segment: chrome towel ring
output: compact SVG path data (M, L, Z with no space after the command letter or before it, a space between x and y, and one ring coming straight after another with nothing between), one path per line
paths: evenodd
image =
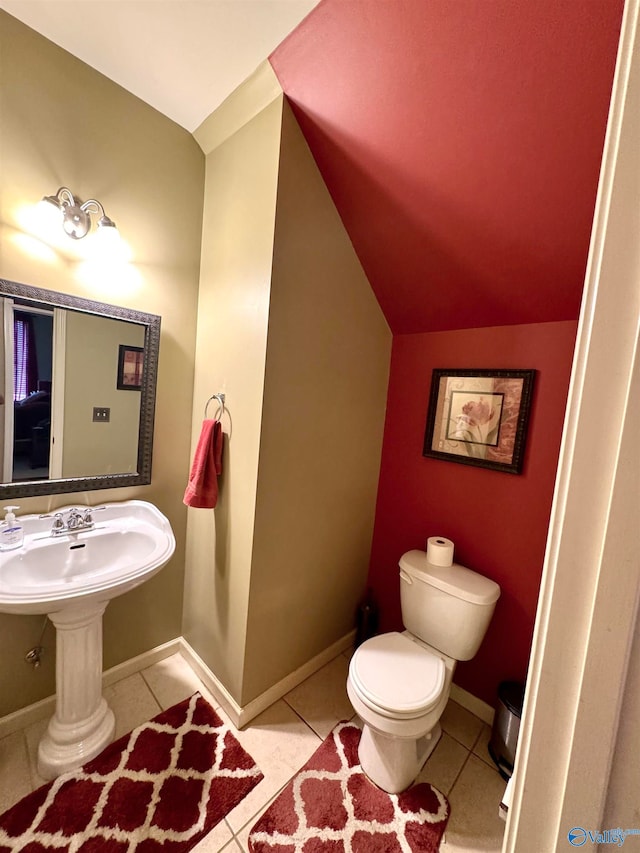
M208 407L212 400L217 400L218 404L218 408L215 414L220 421L225 413L225 393L218 393L211 396L207 401L204 412L204 418L207 419L207 415Z

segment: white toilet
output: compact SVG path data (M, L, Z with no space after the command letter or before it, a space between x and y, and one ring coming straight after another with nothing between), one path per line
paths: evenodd
M455 563L447 568L428 563L425 551L412 550L400 559L401 609L405 633L392 632L373 637L358 647L351 660L347 684L350 701L364 724L359 750L361 768L377 786L390 793L398 793L411 785L439 740L441 733L439 720L448 700L456 661L474 658L489 624L501 589L496 582Z

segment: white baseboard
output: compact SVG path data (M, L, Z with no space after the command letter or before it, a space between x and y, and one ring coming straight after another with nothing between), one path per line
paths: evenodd
M181 651L181 637L176 638L147 651L133 658L127 660L107 670L103 674L103 687L109 686L117 681L141 671L166 658Z
M176 653L180 653L188 664L225 710L237 728L242 728L252 719L343 651L353 646L356 631L352 631L276 684L244 707L240 706L199 656L182 637L177 638L112 667L103 673L103 688L147 668ZM38 721L52 716L55 710L55 696L50 696L0 718L0 738L22 729Z
M495 712L493 708L482 700L455 684L456 683L452 683L450 698L491 726L493 723Z
M55 710L55 694L30 705L10 713L0 718L0 739L8 735L27 727L36 722L44 718L52 716Z
M216 700L223 708L234 724L239 728L238 721L241 715L242 709L219 679L185 639L180 637L180 652L183 658L210 693L214 696Z
M240 706L222 683L183 637L176 638L113 667L103 672L103 688L140 671L176 653L180 654L224 709L237 728L242 728L263 711L340 654L353 646L355 638L355 630L347 634L244 706ZM44 718L50 717L55 711L55 696L50 696L0 718L0 738L22 729ZM452 683L451 698L488 724L492 726L495 711L488 704Z
M240 706L214 674L184 638L180 639L182 655L204 684L224 709L236 727L240 729L246 725L259 714L307 678L312 675L342 652L353 647L356 632L353 630L297 669L289 674L244 706Z
M176 638L113 667L105 671L102 678L103 688L144 669L176 653L181 651L180 638ZM55 694L0 718L0 738L22 729L38 721L52 716L55 711Z

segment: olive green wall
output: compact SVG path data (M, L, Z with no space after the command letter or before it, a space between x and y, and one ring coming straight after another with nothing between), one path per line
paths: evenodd
M17 500L21 513L44 512L60 506L137 498L151 501L168 516L177 538L176 553L170 564L151 581L110 604L104 616L104 663L107 668L180 635L187 509L181 503L188 472L205 157L191 135L152 108L0 10L0 277L161 315L162 321L157 394L152 480L151 486ZM97 197L118 226L130 256L129 262L107 263L92 256L91 235L75 245L67 239L54 250L35 238L31 218L33 206L44 194L51 194L64 184L81 198ZM0 717L54 692L53 629L46 630L44 664L36 671L24 662L24 653L39 640L42 620L38 617L0 615ZM69 249L82 249L86 256L74 258Z
M392 335L291 109L285 101L283 111L263 410L242 706L348 634L354 628L356 609L366 584L373 529L391 350Z
M242 707L345 636L354 626L356 606L366 581L378 476L391 343L391 334L295 120L266 64L195 134L208 153L198 323L192 444L195 448L206 398L219 391L226 392L225 441L219 503L215 510L189 509L183 637Z
M192 443L197 440L207 399L214 393L225 392L228 413L223 422L225 440L219 502L216 509L189 509L183 636L238 702L242 692L257 485L274 234L282 99L281 94L207 155L205 200L194 396Z

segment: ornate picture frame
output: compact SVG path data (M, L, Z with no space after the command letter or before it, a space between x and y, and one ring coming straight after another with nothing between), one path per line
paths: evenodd
M522 468L535 374L536 370L433 369L423 452L424 456L518 474Z

